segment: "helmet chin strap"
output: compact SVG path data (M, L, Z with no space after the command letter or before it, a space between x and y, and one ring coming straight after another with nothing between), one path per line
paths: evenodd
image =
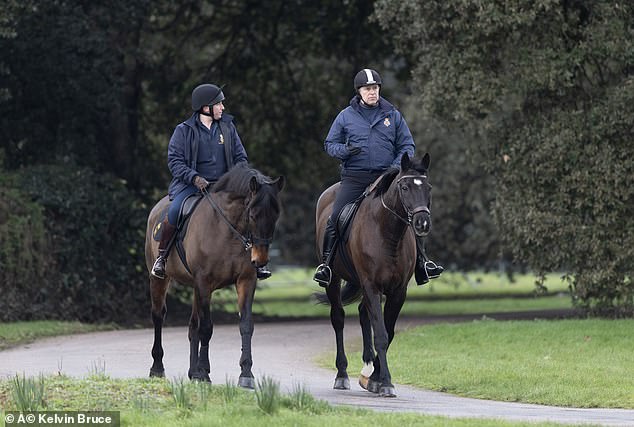
M375 104L371 105L365 102L360 94L358 88L356 96L358 97L359 103L368 107L372 108L377 106L379 102L377 99L377 102Z
M207 113L205 112L201 109L199 112L199 114L204 115L210 117L214 118L213 117L213 113Z

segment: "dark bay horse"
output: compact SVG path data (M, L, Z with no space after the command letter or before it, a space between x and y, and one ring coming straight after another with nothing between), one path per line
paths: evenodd
M165 279L160 279L150 274L151 313L155 331L152 352L153 362L149 376L164 377L162 338L162 327L167 310L165 302L169 285L172 280L193 287L194 293L191 316L189 324L190 360L188 375L190 379L210 381L209 344L213 330L210 308L212 291L235 284L240 318L239 327L242 339L241 372L238 384L243 387L254 388L255 383L252 372L251 342L253 331L252 307L256 285L256 267L266 265L268 261L268 249L281 211L278 196L284 185L284 177L272 180L249 166L240 164L230 169L204 196L191 216L183 244L190 273L185 267L174 249L167 262ZM149 272L158 253L158 243L152 237L153 230L170 204L168 198L164 196L153 208L148 218L145 251L147 268Z
M336 359L337 374L334 389L350 389L347 371L347 361L343 340L344 314L343 305L360 299L359 314L363 340L363 359L365 366L360 379L360 385L370 391L386 397L395 397L395 392L387 362L387 350L394 336L395 324L406 297L407 286L414 270L416 259L415 235L422 236L430 232L431 224L431 187L428 181L427 172L430 162L430 155L426 153L421 161L411 161L407 155L403 156L399 170L389 170L378 179L375 188L361 203L351 225L348 239L344 246L338 245L337 254L332 265L332 280L325 293L316 294L318 301L331 304L330 318L335 333L337 350ZM340 184L336 183L323 192L318 201L316 211L316 225L318 246L323 242L323 234ZM341 260L344 250L348 263ZM382 312L382 296L385 296L385 304ZM348 283L341 289L342 279ZM321 254L321 248L317 247L317 255ZM347 265L354 267L351 272Z

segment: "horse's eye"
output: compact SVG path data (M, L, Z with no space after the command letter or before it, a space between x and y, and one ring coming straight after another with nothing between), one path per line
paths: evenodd
M402 185L401 188L402 191L408 191L409 189L406 185Z

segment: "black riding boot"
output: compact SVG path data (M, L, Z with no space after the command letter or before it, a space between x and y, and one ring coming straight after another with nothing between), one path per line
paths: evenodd
M415 278L417 285L424 285L431 279L437 278L444 271L443 267L428 259L424 249L424 241L422 237L416 237L417 259L415 269Z
M325 288L329 285L332 277L332 272L329 264L334 254L334 248L337 240L336 229L332 221L329 217L326 227L324 235L322 254L322 263L318 266L313 279L321 286Z
M162 224L162 232L158 250L159 254L152 268L151 274L160 279L165 279L165 267L169 251L168 246L172 239L176 230L176 227L172 225L165 219Z

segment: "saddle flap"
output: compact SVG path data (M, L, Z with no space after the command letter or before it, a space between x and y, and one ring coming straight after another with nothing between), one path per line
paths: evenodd
M183 202L180 209L177 223L179 230L193 212L195 208L202 198L202 193L194 193L187 197Z
M202 198L202 194L196 193L187 197L183 202L180 208L177 223L177 228L179 236L178 240L183 240L187 227L187 221ZM160 242L162 234L162 225L167 217L170 205L167 205L159 215L156 224L155 223L152 233L153 240Z
M344 236L357 211L362 199L358 199L345 205L340 212L336 222L336 227L338 236Z

